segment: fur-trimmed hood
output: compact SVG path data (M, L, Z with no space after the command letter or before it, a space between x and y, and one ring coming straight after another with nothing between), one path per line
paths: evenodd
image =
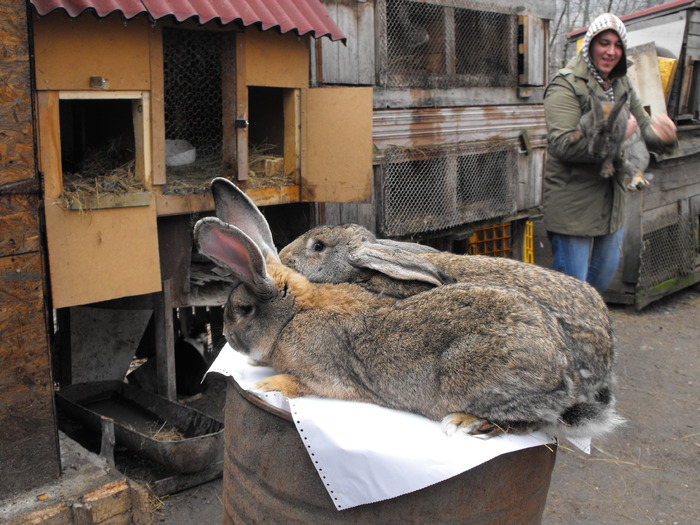
M616 16L610 13L604 13L596 18L589 27L585 35L582 47L581 52L587 64L592 64L590 57L590 45L594 38L601 33L608 30L612 30L616 32L620 38L623 46L623 55L618 63L609 75L609 79L612 80L623 77L627 72L627 40L626 29L623 22Z

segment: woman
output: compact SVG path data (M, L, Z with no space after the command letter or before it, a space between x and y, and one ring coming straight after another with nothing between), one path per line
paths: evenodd
M648 149L659 152L670 151L676 144L676 126L665 114L649 118L627 76L626 45L626 31L623 23L614 15L607 13L595 19L585 35L581 52L557 73L546 90L544 103L549 145L544 186L544 224L551 242L555 269L588 282L600 292L606 289L616 272L620 257L625 208L625 190L621 176L601 177L601 162L588 154L587 144L575 131L582 115L590 109L589 92L591 88L601 100L613 102L627 92L631 115L628 122L626 138L639 126Z

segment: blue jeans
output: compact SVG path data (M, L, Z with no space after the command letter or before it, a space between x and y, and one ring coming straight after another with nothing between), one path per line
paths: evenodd
M592 237L572 236L547 232L552 248L554 269L587 282L600 292L604 291L612 280L617 270L621 255L622 247L623 228L612 234Z

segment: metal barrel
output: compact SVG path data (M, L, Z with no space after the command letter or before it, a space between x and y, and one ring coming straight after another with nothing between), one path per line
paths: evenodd
M556 446L539 446L505 454L452 478L412 493L388 500L339 511L335 508L288 414L279 411L266 403L241 392L231 379L228 386L225 413L225 439L223 497L223 524L380 524L384 525L397 524L456 523L463 524L537 524L541 522L556 456Z

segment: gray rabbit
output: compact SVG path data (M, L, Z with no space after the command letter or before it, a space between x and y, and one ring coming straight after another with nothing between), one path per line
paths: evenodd
M612 176L618 168L624 186L630 190L642 190L650 184L643 174L649 165L650 155L638 126L632 135L625 140L626 130L630 112L626 104L628 96L625 92L614 104L610 102L602 102L591 89L589 98L590 102L590 110L583 114L576 130L572 136L572 140L586 140L590 157L602 161L601 176L607 178Z
M200 252L230 271L238 280L225 306L224 335L233 348L275 368L281 373L257 384L262 391L278 390L289 397L311 395L374 403L391 408L412 412L442 422L448 434L457 430L488 437L504 431L521 431L540 428L562 435L594 435L611 430L621 420L614 411L613 378L614 347L610 322L588 326L588 344L577 343L551 313L528 294L504 285L465 282L440 285L402 300L371 292L355 284L316 284L280 263L264 218L246 196L224 178L212 182L219 217L239 216L241 228L210 216L195 224L195 238Z

